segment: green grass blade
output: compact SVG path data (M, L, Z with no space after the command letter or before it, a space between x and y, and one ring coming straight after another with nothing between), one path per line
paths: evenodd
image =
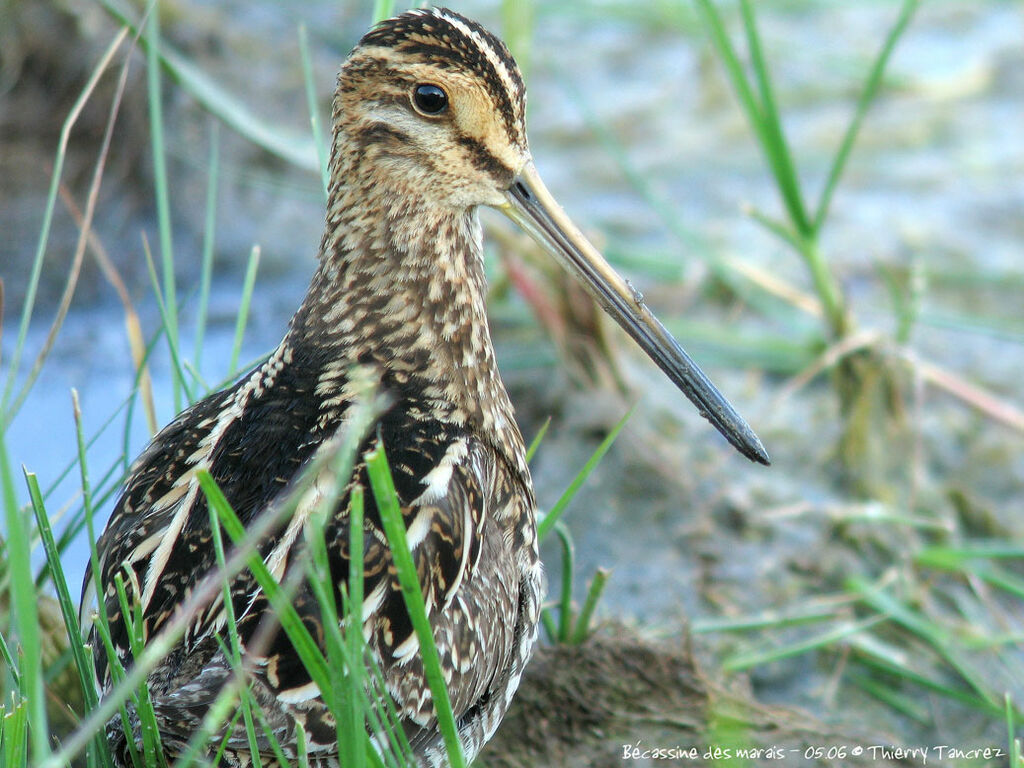
M374 0L373 13L372 19L374 24L390 17L394 14L394 4L393 0Z
M2 659L13 682L15 688L20 690L22 687L21 680L21 676L18 670L18 667L5 638L0 633L0 659Z
M525 79L529 80L535 12L535 0L501 0L502 37L513 55Z
M850 591L856 593L865 604L899 624L929 644L960 676L981 698L992 704L991 693L959 651L959 646L945 629L901 603L889 593L875 585L866 582L858 578L851 578L848 584Z
M18 505L4 432L0 429L0 484L6 516L9 590L13 610L11 625L19 641L21 690L26 702L33 763L38 764L49 754L47 721L42 670L41 643L36 591L30 563L31 546L25 516Z
M209 296L211 287L214 255L219 168L219 123L213 122L210 132L210 147L208 159L208 177L205 210L205 221L203 237L199 294L196 318L196 330L193 356L195 371L201 371L201 361L208 315Z
M261 249L255 244L251 250L244 279L241 299L236 321L229 371L233 374L236 372L249 313L260 257Z
M744 208L744 213L796 251L799 251L802 246L798 235L792 230L790 226L769 216L755 207L751 205Z
M297 167L312 171L317 171L316 153L308 136L277 126L270 126L237 97L219 84L205 72L164 42L160 42L157 52L160 62L172 77L207 110L245 138L274 155ZM131 19L111 0L100 0L105 11L120 24L137 34L139 26ZM149 51L150 43L147 33L140 35L140 41L145 49Z
M119 671L105 620L102 601L100 601L100 620L95 626L108 651L115 680L114 684L95 711L88 714L81 727L62 744L60 750L42 763L38 768L62 768L85 748L93 731L101 727L121 707L121 703L145 680L147 676L181 639L189 622L220 591L222 574L214 573L205 577L184 600L180 608L156 635L150 637L141 655L136 655L130 671ZM233 514L208 472L201 472L199 481L214 494L213 504L221 505L219 519L234 540L236 534L242 541L229 557L227 573L229 579L255 560L255 567L266 575L266 569L255 549L254 541L266 535L278 519L276 515L262 517L252 525L252 542L246 538L244 529ZM318 653L306 629L297 618L294 608L287 602L279 599L273 604L284 626L302 636L296 637L288 634L304 663L308 663L314 674L324 666L323 656ZM94 533L91 518L87 523L89 530L93 573L98 572ZM303 655L311 644L315 653ZM319 682L324 683L328 679L326 675L319 675ZM281 512L288 513L295 509L286 506ZM277 588L272 579L271 589Z
M118 691L111 691L94 707L85 711L90 716L79 728L69 744L63 744L61 752L50 765L66 766L77 753L86 746L86 741L93 734L103 734L105 722L119 710L122 726L126 733L130 731L127 711L124 704L132 695L132 686L125 685ZM103 647L109 668L111 679L115 684L124 681L126 674L112 643L106 606L104 599L98 599L97 618L93 628L96 634L95 638ZM89 538L90 556L90 568L94 574L98 571L98 555L91 506L87 510L85 523ZM132 765L140 765L141 761L133 739L127 745ZM97 679L94 657L91 653L87 658L91 680ZM144 680L145 672L139 672L135 684ZM83 604L90 598L87 591L83 598ZM81 433L80 422L76 428Z
M559 642L558 637L558 630L550 611L546 608L541 610L540 622L544 629L547 637L550 642L554 644Z
M849 679L858 686L893 709L912 719L921 725L928 725L932 720L932 714L928 707L921 705L918 696L908 696L886 684L865 675L850 675Z
M738 55L726 32L723 22L710 0L696 0L697 4L728 78L731 82L772 173L795 232L797 249L807 265L826 316L832 337L839 338L845 335L848 323L842 294L821 253L816 240L816 231L809 219L800 187L798 174L785 138L780 116L776 107L767 64L762 52L752 6L749 0L742 0L740 5L754 72L760 95L755 94L742 66ZM790 241L787 229L769 225L771 232Z
M324 690L329 690L330 676L326 661L295 609L287 599L281 587L257 552L253 550L246 559L246 564L271 604L279 614L278 618L282 627L312 678ZM198 470L197 478L210 506L216 513L217 518L237 546L246 540L247 532L209 471Z
M335 596L336 587L331 573L324 529L337 508L339 501L335 494L329 494L310 517L304 532L312 555L309 570L309 584L320 607L328 665L332 676L331 688L321 692L334 715L339 744L348 745L345 764L347 768L362 768L369 754L374 752L366 731L367 714L375 705L368 702L363 684L363 653L361 615L362 600L345 599L345 630L343 634ZM357 517L360 530L354 537L360 540L360 549L349 552L361 552L362 498L360 494L355 518L350 514L350 526L354 525ZM357 570L360 575L356 580L362 581L362 569L353 562L349 568L349 588ZM341 482L335 488L347 487L347 482ZM381 732L375 723L373 732ZM350 468L342 477L348 478ZM350 527L350 542L354 535ZM343 458L341 464L349 463ZM361 582L357 588L362 592Z
M80 484L82 495L81 513L74 514L55 545L58 558L79 534L93 514L93 495L88 471L87 454L87 444L84 437L80 404L77 390L71 389L73 418L76 432L77 463L79 467ZM37 588L42 588L45 569L37 579ZM48 493L56 486L51 486L48 492L40 496L40 503L44 502ZM116 470L120 460L116 460L108 475ZM68 470L61 475L66 475L74 465L73 461L68 466ZM101 486L104 479L101 477Z
M722 20L711 0L694 0L711 38L711 42L717 52L726 72L727 76L735 91L742 107L756 133L760 135L760 127L764 119L762 108L745 73L735 48L729 38Z
M342 724L343 732L349 739L348 743L355 744L361 732L365 733L365 715L355 706L356 694L364 689L362 664L356 662L363 658L362 611L364 596L364 570L362 561L364 513L364 489L357 486L352 491L349 504L349 543L350 561L346 609L348 657L352 662L349 671L349 720ZM364 768L366 755L355 749L351 757L351 768Z
M238 548L229 560L243 559L277 614L277 619L314 683L328 696L329 704L334 686L333 670L291 603L291 589L299 587L306 570L300 567L290 572L283 587L271 574L254 545L266 535L275 521L293 513L308 485L327 468L334 487L325 489L324 507L311 519L323 525L322 515L333 509L338 497L347 484L360 443L379 412L387 405L384 399L374 396L372 381L368 379L362 382L353 380L357 390L351 418L337 448L317 458L304 473L303 480L282 507L274 513L264 515L246 529L240 522L210 473L204 470L198 473L198 479L211 509ZM320 584L325 587L320 603L333 603L333 584ZM343 656L344 647L334 637L332 641L338 655ZM328 611L328 618L337 626L337 617ZM351 663L344 659L346 666L353 667L358 661ZM374 765L380 764L379 759L369 758ZM227 572L232 574L233 568L228 566Z
M121 30L108 46L97 64L93 69L61 128L35 254L27 286L13 352L8 364L7 377L0 400L0 431L5 431L17 411L10 407L24 346L35 305L35 301L41 276L62 174L66 158L71 131L102 76L106 71L115 54L127 37L127 31Z
M733 672L799 655L826 647L840 640L862 632L872 626L886 620L886 616L874 616L862 621L841 621L835 626L821 633L804 637L798 641L784 646L770 649L766 651L761 650L733 655L723 662L723 668Z
M166 760L161 744L159 727L148 687L144 679L138 682L133 698L143 741L143 765L166 768ZM143 630L143 611L140 603L129 599L122 574L118 572L113 579L120 606L121 614L125 618L128 629L128 638L132 657L137 659L142 655L145 644L145 638Z
M83 513L89 548L89 563L83 592L81 609L83 622L90 598L90 591L94 591L97 604L96 634L103 645L113 681L123 678L123 671L110 639L109 622L104 595L99 592L97 586L100 572L96 533L94 523L94 507L92 503L92 491L89 477L81 409L76 391L72 390L73 409L80 476L83 499ZM96 726L96 732L103 743L100 754L106 757L109 751L106 741L102 736L104 732L102 720ZM91 653L87 660L89 667L89 684L97 678L94 658ZM100 707L97 701L87 705L86 712L93 712ZM127 723L127 712L121 707L122 722ZM134 745L129 742L129 751L134 755ZM104 765L112 765L111 760L105 760Z
M1004 693L1004 703L1005 717L1008 736L1008 746L1010 757L1009 765L1013 768L1024 768L1024 761L1022 761L1021 748L1021 740L1016 737L1016 723L1017 719L1010 692Z
M528 464L532 459L543 440L551 424L551 417L548 416L536 434L526 452L526 460Z
M125 416L122 431L122 461L124 474L127 475L133 455L131 448L131 440L133 420L136 405L142 394L143 381L147 373L147 366L164 332L162 323L147 342L141 360L134 373L133 385L125 404ZM148 248L148 243L144 242L144 250L147 261L147 270L151 281L157 281L156 274ZM163 303L158 288L154 288L154 294L158 307Z
M76 606L70 595L62 565L43 500L36 475L25 470L25 477L39 532L46 556L51 579L57 594L58 602L68 636L69 648L77 670L87 712L95 709L98 704L98 700L91 665L82 641L82 634L78 619ZM109 763L110 757L106 740L100 732L94 736L93 747L103 760Z
M1001 710L990 701L980 696L931 677L917 669L912 668L902 656L907 656L901 648L898 654L889 653L884 645L876 642L872 635L866 634L850 638L849 644L861 664L887 675L895 676L902 680L939 694L951 700L970 708L990 715Z
M694 620L690 626L690 631L695 634L723 632L747 632L751 630L775 629L839 619L836 607L801 607L795 610L772 610L758 613L726 618L710 618Z
M853 117L841 141L831 166L817 206L812 227L813 233L818 233L826 220L834 193L860 130L864 118L877 95L891 55L908 26L919 4L919 0L904 0L900 14L896 22L890 30L880 51L869 73L863 90L858 100Z
M328 196L330 179L329 172L329 158L318 109L315 82L309 48L308 33L305 24L300 24L298 32L304 84L310 119L313 141L316 150L325 202Z
M258 707L254 707L254 712L260 724L264 737L271 746L275 757L281 766L288 766L288 760L273 734L272 729L262 709Z
M5 705L0 704L0 754L3 758L5 767L20 768L27 766L29 721L29 710L28 703L25 699L12 694L10 711L5 711Z
M538 537L541 542L549 534L552 528L564 512L569 503L609 449L621 430L633 413L636 406L633 406L613 428L598 447L584 466L577 474L566 490L547 514L538 523Z
M933 568L945 570L960 570L969 566L970 561L980 559L1024 559L1024 547L999 540L987 541L983 540L969 543L957 547L937 546L926 547L915 554L915 563Z
M221 765L220 761L235 727L251 700L250 692L240 685L241 677L235 677L223 687L208 708L199 726L191 735L186 749L183 753L175 755L174 768L188 768L194 764L207 765ZM224 729L224 733L211 761L209 754L212 739L219 729ZM258 749L253 752L253 765L257 768L263 764ZM252 749L254 732L250 732L247 736ZM220 643L221 649L230 658L231 652Z
M356 605L350 601L345 602L357 614L347 613L344 633L336 608L335 586L332 580L323 528L314 524L305 531L313 553L310 565L310 586L321 609L327 660L332 677L332 687L322 693L334 716L338 733L338 744L348 745L344 763L347 768L360 768L370 761L375 767L384 765L367 734L367 720L373 733L384 733L385 729L374 709L393 707L387 696L380 696L377 701L369 701L364 686L364 648L361 623L358 619L353 623L351 616L361 614L361 601ZM336 501L324 506L334 509ZM402 747L391 744L396 750ZM350 573L359 568L350 568Z
M776 104L768 66L764 56L752 6L749 0L741 0L740 6L746 33L750 58L760 96L761 120L755 127L792 221L797 231L805 235L811 234L811 228L800 188L799 177L784 132Z
M573 644L582 644L590 634L590 626L594 612L611 574L611 570L604 568L598 568L593 578L583 605L577 618L575 630L569 641Z
M154 190L157 214L163 289L163 297L166 313L164 319L168 345L173 348L176 357L179 345L176 283L170 214L170 186L167 173L165 143L163 127L162 92L160 59L160 14L158 4L155 0L148 5L146 13L147 65L147 98L150 122L151 150L153 154ZM174 409L176 413L181 410L181 382L176 378L172 380Z
M1010 593L1019 599L1024 601L1024 578L994 566L977 566L969 572L985 580L988 583Z
M824 257L816 241L812 238L804 240L801 244L800 253L808 267L818 297L821 302L833 339L841 339L846 335L849 323L846 316L845 301L837 281L829 269Z
M298 764L299 768L309 768L308 754L306 741L305 730L300 721L296 725L296 752L298 760Z
M292 588L300 586L300 581L289 578L284 586L280 585L267 569L257 552L253 550L247 557L247 564L277 613L281 625L313 680L321 690L327 693L329 703L333 685L333 670L290 603ZM237 545L249 537L258 538L252 531L246 532L208 472L201 472L199 478L201 486L222 525ZM368 413L370 418L380 403L370 401L354 415L352 427L334 458L334 473L339 489L347 485L345 478L351 470L352 456L361 434L365 431L361 427ZM367 742L365 728L360 725L368 759L375 766L382 764ZM344 647L334 639L334 647L339 650L346 667L354 666L343 654ZM325 587L320 596L322 605L333 601L326 590L327 584L320 584ZM360 700L362 711L369 711L369 705ZM304 569L298 569L292 574L301 577ZM348 466L344 475L339 473L339 468ZM332 622L336 629L337 617L332 615ZM295 496L293 504L299 500Z
M218 569L225 575L222 592L222 603L228 635L228 646L227 650L237 676L232 687L244 688L242 675L243 666L240 640L237 629L237 620L232 599L230 580L226 577L227 565L221 529L212 507L208 507L216 560ZM241 695L240 700L241 715L244 721L248 743L256 768L261 765L260 751L256 736L252 711L249 696ZM192 739L195 744L203 744L200 739Z
M76 445L83 504L83 510L84 516L91 516L93 512L92 497L92 490L88 471L87 452L84 436L81 407L77 390L72 388L71 392L73 417L76 433Z
M454 717L415 567L407 542L405 526L384 450L379 446L366 454L367 470L380 515L390 546L406 606L419 642L419 650L424 671L432 696L440 730L442 734L452 768L463 768L465 763Z
M169 336L170 323L175 322L172 318L171 311L162 294L160 282L148 243L144 238L144 250L146 257L147 267L162 320L161 332L168 338L168 348L172 363L173 377L177 387L183 387L188 400L192 401L193 397L185 375L185 370L179 352L179 347L176 340L172 341ZM180 405L175 401L175 412L180 411ZM147 350L146 360L151 350ZM141 376L141 367L139 372Z
M82 452L95 444L127 406L129 402L128 397L119 404L115 410L85 442ZM67 461L51 482L45 489L43 495L44 500L49 500L51 496L64 480L74 469L78 463L78 458Z
M248 567L277 614L280 624L311 678L321 691L329 693L334 690L332 684L332 671L328 662L291 603L291 587L299 587L299 581L289 584L287 589L273 577L257 551L253 550L246 559ZM202 489L221 524L237 545L244 542L248 534L209 472L200 470L198 477ZM298 570L296 574L301 575L302 571Z
M967 577L979 578L1009 593L1024 601L1024 578L988 562L978 561L991 558L1024 558L1024 551L1015 546L997 542L990 545L978 545L958 548L942 547L929 547L915 554L914 559L915 564L938 570L960 573Z
M207 765L215 766L222 765L224 753L228 746L229 734L236 725L241 715L240 707L227 723L226 733L212 759L208 763L204 760L203 768ZM225 698L223 690L207 713L200 727L200 731L205 732L211 729L206 726L213 718L222 714L219 710L221 703ZM190 744L190 750L186 755L176 759L174 768L190 768L194 761L194 757ZM262 764L258 753L253 756L256 767ZM223 718L218 724L224 725ZM223 712L224 718L228 712ZM222 644L220 649L225 650Z
M312 516L304 532L311 555L309 566L309 585L320 607L327 661L331 677L330 689L320 692L330 709L339 715L342 721L348 720L348 712L342 710L349 702L343 700L345 680L361 657L349 658L348 647L341 634L341 620L338 614L334 591L336 585L332 583L323 525L317 525L316 517ZM359 698L351 703L360 712ZM322 506L333 508L336 502L332 501ZM345 742L355 744L356 740Z
M558 536L561 547L562 556L561 571L561 589L559 599L559 618L557 638L559 643L566 644L570 639L572 624L572 598L575 564L574 547L570 532L564 522L559 519L553 528Z

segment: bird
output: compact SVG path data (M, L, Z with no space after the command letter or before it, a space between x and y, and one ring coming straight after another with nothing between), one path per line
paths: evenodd
M410 10L373 26L342 64L333 101L328 197L317 268L280 344L263 362L228 386L191 405L160 431L131 467L97 547L96 567L86 574L82 606L94 598L107 615L110 643L122 666L132 668L132 622L147 643L169 624L204 577L218 568L209 508L198 478L208 472L245 527L286 503L313 466L317 482L332 479L321 460L351 423L363 381L369 376L385 401L362 442L349 482L336 495L307 493L255 544L266 565L282 581L304 564L302 531L320 499L329 498L324 534L331 580L343 586L353 568L363 571L362 633L418 766L445 766L450 761L378 508L371 494L365 494L363 553L349 552L350 503L355 489L368 487L365 451L380 449L388 461L464 754L471 761L502 721L534 648L545 581L538 551L537 506L520 429L498 370L487 321L480 207L496 207L526 231L589 292L736 448L754 462L769 463L758 437L648 309L640 292L613 270L553 199L537 173L527 141L524 78L505 45L482 26L449 9ZM250 573L243 571L230 584L247 681L288 761L296 759L301 724L310 766L344 766L347 754L324 698L274 618L274 609ZM214 600L188 618L184 634L145 679L167 760L182 754L232 671L223 601ZM220 725L207 749L224 766L275 765L276 753L254 754L240 719ZM129 706L128 718L112 717L106 731L116 765L129 765L131 748L140 746L138 714ZM321 606L301 580L291 603L316 638L323 635ZM115 677L97 628L92 636L98 685L109 694ZM123 612L117 583L121 582L133 615Z

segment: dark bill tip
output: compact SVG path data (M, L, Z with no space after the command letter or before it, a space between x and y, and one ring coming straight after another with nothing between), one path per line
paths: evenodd
M770 459L757 435L647 307L641 295L611 268L605 260L572 223L544 186L531 163L527 163L506 192L507 202L499 208L534 238L571 274L577 278L600 305L639 345L693 403L701 414L743 455L755 462L769 466Z

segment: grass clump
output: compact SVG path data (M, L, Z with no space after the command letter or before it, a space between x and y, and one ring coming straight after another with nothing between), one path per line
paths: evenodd
M918 0L905 0L872 65L848 125L838 145L816 204L809 205L784 128L752 2L743 0L739 3L750 73L745 72L738 48L728 36L722 15L711 0L696 0L714 49L753 132L783 204L785 219L776 219L751 206L749 214L796 253L807 267L821 312L826 350L843 423L838 454L847 485L860 494L871 495L878 490L877 467L891 460L892 453L883 448L894 440L892 421L901 418L899 361L886 354L884 343L858 341L856 324L847 299L820 246L821 234L827 223L833 199L866 115L879 94L887 64L919 5Z
M856 499L867 499L861 517L850 503L851 517L836 526L837 534L851 536L865 563L880 570L847 576L832 595L820 594L767 617L748 616L728 630L748 633L764 619L758 630L769 635L723 661L726 669L749 669L817 651L841 653L842 677L912 720L930 723L931 713L919 703L923 690L993 719L1012 709L1011 720L1019 721L1021 712L1003 701L1009 679L1021 679L1021 659L1011 649L1019 640L1019 632L1001 632L997 606L1020 605L1019 579L1006 564L1024 562L1020 545L1001 546L994 540L963 541L962 546L948 546L951 528L922 509L920 514L880 500L893 498L893 478L903 472L913 441L906 424L907 393L912 381L940 382L936 367L909 352L907 343L921 307L911 284L883 270L881 275L890 293L896 317L893 335L861 330L850 300L820 247L835 195L868 112L880 95L888 64L920 5L916 0L903 0L871 64L849 121L832 158L817 200L810 205L787 137L752 1L738 2L739 23L746 43L746 67L738 45L729 36L723 14L711 0L695 0L713 49L758 144L781 203L781 219L751 207L748 213L800 257L807 269L822 318L821 356L794 380L794 388L829 370L842 422L837 452L843 485ZM960 381L955 387L970 405L993 401ZM867 530L880 541L873 549L854 532ZM702 632L727 628L712 619L695 627ZM1006 422L1006 409L987 409L992 418ZM970 586L985 583L984 596ZM795 616L803 631L792 629Z

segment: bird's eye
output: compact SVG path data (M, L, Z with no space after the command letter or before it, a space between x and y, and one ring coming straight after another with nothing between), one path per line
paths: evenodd
M444 112L448 105L448 95L442 88L431 84L419 84L414 88L412 96L415 107L424 115L435 116Z

